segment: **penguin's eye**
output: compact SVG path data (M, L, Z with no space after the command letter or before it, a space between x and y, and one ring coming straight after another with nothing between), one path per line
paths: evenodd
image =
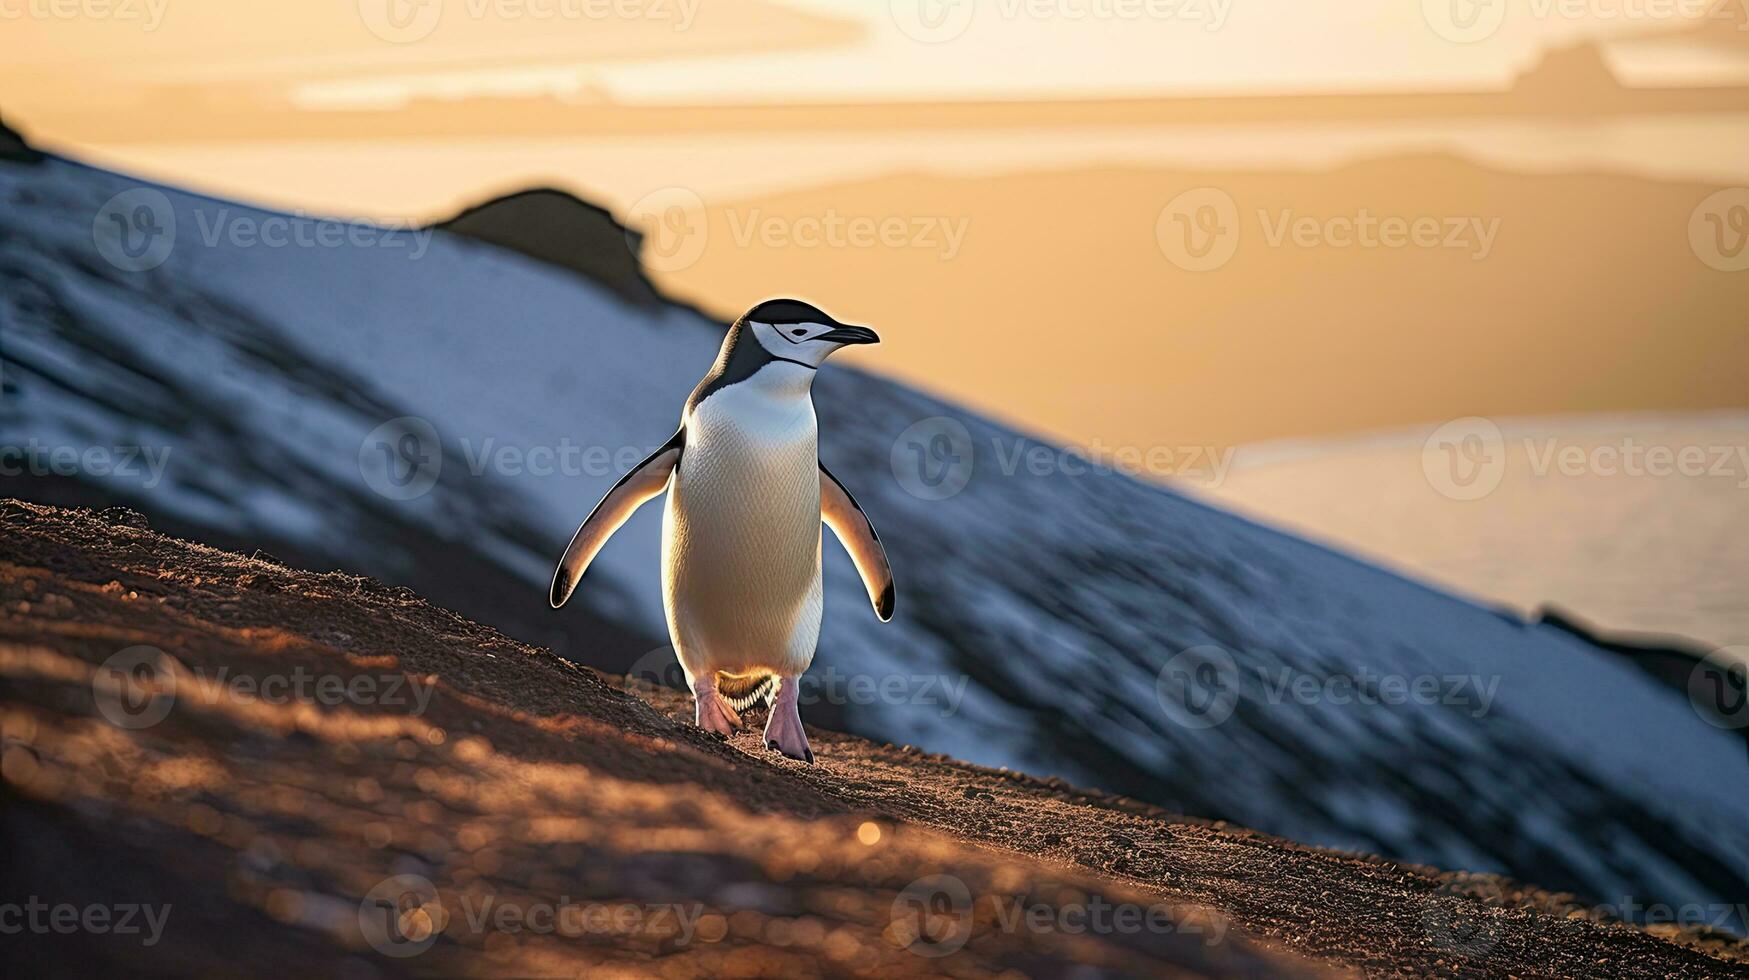
M808 332L804 329L798 328L791 331L792 335L798 337L803 336Z

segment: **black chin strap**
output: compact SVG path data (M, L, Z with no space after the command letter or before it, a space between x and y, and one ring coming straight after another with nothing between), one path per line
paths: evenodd
M817 366L808 364L800 361L768 353L771 360L785 362L799 365L812 370L817 370Z

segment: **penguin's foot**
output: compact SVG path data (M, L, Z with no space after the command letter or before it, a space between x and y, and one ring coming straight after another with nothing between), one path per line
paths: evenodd
M779 752L787 757L812 764L814 757L799 716L798 697L799 678L791 675L780 678L778 691L771 708L764 736L768 748Z
M714 734L727 738L744 725L738 715L722 697L713 685L708 687L701 685L695 693L695 721L698 726Z

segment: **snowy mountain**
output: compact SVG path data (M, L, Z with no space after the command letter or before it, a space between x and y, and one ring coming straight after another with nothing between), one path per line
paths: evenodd
M1368 849L1406 860L1506 873L1607 904L1710 903L1726 916L1749 887L1749 772L1741 737L1703 723L1679 692L1562 629L1524 624L1104 468L879 376L828 367L816 384L825 462L855 493L885 540L898 582L898 618L884 626L872 616L848 557L827 543L828 614L803 718L872 737L1094 786L1313 843ZM660 508L648 507L612 540L564 612L545 609L550 570L578 522L618 475L673 432L682 400L713 358L723 327L677 304L646 305L566 270L444 232L319 223L207 198L52 159L0 165L0 346L5 382L0 493L54 503L128 504L166 530L319 568L338 567L416 588L472 617L607 670L657 671L666 661L656 559Z

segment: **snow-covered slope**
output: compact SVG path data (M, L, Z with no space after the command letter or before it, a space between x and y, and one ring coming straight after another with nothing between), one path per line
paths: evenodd
M873 375L827 368L816 386L825 461L859 497L884 536L899 583L898 617L885 627L873 618L847 557L828 543L828 613L807 716L874 737L1087 784L1300 839L1454 867L1502 871L1606 903L1730 903L1749 891L1749 766L1740 736L1704 725L1680 694L1559 630L1522 625L1329 551L1077 460L961 409ZM625 468L672 433L681 401L713 357L722 329L686 308L630 306L579 276L454 236L271 225L271 214L56 161L0 167L0 329L7 391L0 446L46 449L38 474L8 475L0 490L51 502L94 497L133 504L162 525L218 540L293 550L301 563L342 567L427 590L471 615L585 661L622 669L624 653L568 627L592 613L653 645L662 641L657 565L658 508L646 508L609 545L563 614L544 610L550 568L580 518ZM160 475L81 463L56 474L52 450L138 446L169 455ZM173 225L174 247L151 251Z

